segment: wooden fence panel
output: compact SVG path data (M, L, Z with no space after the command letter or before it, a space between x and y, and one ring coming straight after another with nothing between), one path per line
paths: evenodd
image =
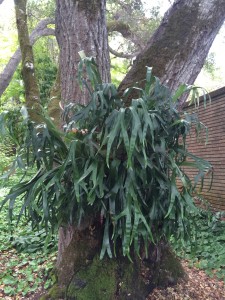
M203 123L208 127L208 142L206 145L203 141L205 137L205 133L200 139L203 142L196 142L196 136L194 130L192 130L191 135L188 137L187 142L188 148L190 152L209 161L212 165L214 170L213 181L212 185L211 190L207 191L210 184L209 178L206 178L205 182L205 186L203 190L203 194L205 198L209 201L216 210L225 210L225 87L210 93L211 103L207 102L206 108L204 109L203 98L200 99L200 105L196 110L194 106L187 107L185 110L190 111L197 111L199 120ZM195 174L193 170L189 170L188 174L193 178Z

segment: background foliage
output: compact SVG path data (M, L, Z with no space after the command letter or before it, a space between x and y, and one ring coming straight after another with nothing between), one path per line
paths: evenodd
M22 202L17 198L17 204L15 208L15 217L9 225L8 214L8 210L6 206L1 210L0 227L1 234L0 239L0 268L1 272L0 277L1 287L0 296L3 299L2 291L4 294L4 299L6 295L13 297L29 297L43 287L47 289L54 283L55 278L51 272L55 263L56 253L56 241L53 246L52 241L47 245L45 252L43 246L46 240L46 233L35 231L31 228L31 225L24 217L18 225L16 219L17 218ZM1 180L0 193L0 200L3 200L9 191L10 187L16 184L20 179L22 174L17 171L8 181ZM0 165L3 163L1 154L0 161Z
M191 220L192 224L191 228L190 239L183 245L180 240L174 238L170 239L174 249L179 256L185 259L189 260L191 266L194 266L205 270L207 274L211 277L217 276L219 278L225 280L225 251L224 247L225 237L225 229L224 212L219 212L213 213L208 211L202 210L199 215L193 214Z

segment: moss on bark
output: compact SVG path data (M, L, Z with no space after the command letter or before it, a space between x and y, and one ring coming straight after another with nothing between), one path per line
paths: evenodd
M184 278L185 274L179 260L173 253L168 245L163 242L156 248L153 244L151 248L152 251L150 257L144 261L135 256L132 262L120 255L116 258L111 259L105 258L101 261L97 252L92 259L87 255L85 262L75 267L76 270L70 280L60 285L60 282L50 290L48 294L44 296L40 300L55 300L59 299L76 300L85 300L89 299L102 300L126 300L131 299L140 300L144 300L156 286L165 287L176 284L180 278ZM77 253L76 258L81 257L85 258L82 254L87 251L83 248L84 244L83 241L80 248L80 243L74 243L72 248L68 246L63 255L71 260L71 252L82 252L79 256ZM71 268L64 264L64 274L71 272Z
M115 260L99 260L99 258L95 257L91 264L77 272L73 278L68 288L67 293L67 298L73 300L71 299L76 299L83 300L92 299L94 294L95 300L109 299L107 300L113 299L117 289L117 282L116 278L117 268L117 264Z
M140 300L144 300L154 287L150 284L146 283L139 270L135 268L136 265L132 263L127 259L123 258L117 259L108 259L100 260L98 255L85 267L81 268L73 277L70 283L65 287L61 287L57 285L50 289L49 293L42 297L41 300L58 300L62 299L73 300L85 300L89 299L102 300L126 300L131 299Z
M42 296L41 296L39 300L46 300L61 299L65 299L66 295L66 290L65 286L64 288L57 286L59 285L54 285L48 292L48 293Z
M17 24L18 36L20 47L22 59L22 75L24 83L25 91L26 104L30 118L34 121L38 123L40 122L40 116L37 114L40 113L40 101L39 90L37 82L35 75L34 64L34 60L32 47L30 43L27 21L26 7L27 1L25 0L16 0L15 3L16 20Z

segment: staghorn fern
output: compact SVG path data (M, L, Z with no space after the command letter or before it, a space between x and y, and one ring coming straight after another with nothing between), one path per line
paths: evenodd
M151 68L147 68L145 89L133 87L125 91L123 100L119 98L117 90L113 84L102 83L95 63L93 58L83 58L79 67L79 83L90 91L90 100L88 106L69 105L65 107L64 116L65 123L64 132L59 132L49 117L43 112L43 123L36 125L27 120L26 138L16 159L18 166L31 167L36 165L38 173L29 181L24 181L13 187L7 197L3 200L2 206L9 201L9 216L12 217L15 202L18 197L22 197L23 205L19 215L18 220L25 211L35 227L43 222L47 229L72 224L79 225L83 217L102 216L104 223L104 229L101 254L101 258L107 253L110 257L116 254L116 240L121 240L123 255L130 257L132 245L138 255L140 251L140 244L144 242L146 253L149 242L157 242L163 238L168 238L173 234L182 239L188 237L190 212L195 208L192 197L196 192L197 180L193 183L182 167L190 167L198 169L197 179L204 178L204 172L211 168L209 163L189 153L186 146L186 138L193 123L199 125L196 121L187 114L182 115L177 109L179 98L185 91L190 91L190 87L183 85L172 95L168 88L160 84L159 79L151 75ZM139 96L132 100L130 107L125 107L126 98L130 96L134 88ZM90 84L82 77L85 68Z

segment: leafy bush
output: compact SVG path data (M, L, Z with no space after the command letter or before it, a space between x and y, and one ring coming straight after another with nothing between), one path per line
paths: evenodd
M0 160L0 174L3 174L7 169L11 163L12 161L11 157L10 157L5 154L7 150L4 144L0 144L0 149L1 153Z
M51 90L56 78L57 68L56 66L49 57L42 54L41 57L38 58L36 62L37 65L36 72L37 75L40 93L41 102L43 106L45 106L47 101L48 102L50 98L50 94Z
M138 255L140 251L140 244L145 244L146 253L150 241L156 243L163 238L168 238L173 234L182 239L188 237L190 221L190 211L196 209L191 195L196 192L197 179L204 176L204 171L212 167L208 163L188 152L185 141L192 124L198 124L196 120L180 113L177 109L182 93L190 89L183 84L173 96L168 88L160 84L159 79L151 75L151 69L147 68L146 80L144 89L134 87L125 91L122 100L119 96L115 85L102 83L94 59L84 58L79 65L79 76L80 84L88 88L90 92L90 100L87 106L70 105L66 107L64 115L65 123L65 132L59 132L48 116L43 112L43 123L35 125L27 119L26 137L15 162L15 166L26 168L36 166L38 171L33 178L28 181L23 181L12 188L2 205L9 202L9 215L11 219L16 199L22 196L23 204L18 219L26 212L27 216L31 219L34 227L44 223L47 231L50 225L53 229L70 224L79 225L84 218L97 218L104 228L101 257L107 254L113 257L112 242L116 256L116 241L122 241L122 254L129 257L132 246ZM188 177L183 168L192 166L196 168L199 172L194 183ZM138 96L133 98L129 107L125 106L127 98L131 96L134 90ZM83 75L84 69L89 77L90 85Z
M19 106L23 103L25 102L24 91L24 87L22 79L21 70L21 66L19 66L14 74L12 79L9 84L9 85L1 97L0 102L1 106L0 110L2 110L2 107L13 108Z
M6 178L15 172L15 169L10 167L12 162L15 158L15 155L17 150L23 142L25 133L26 127L23 116L24 110L20 108L11 109L5 110L0 114L0 134L1 138L0 149L1 153L0 160L0 174L5 173L0 179Z
M189 261L197 267L205 270L207 274L211 276L215 275L220 278L225 279L225 251L224 247L225 237L225 221L220 219L224 213L216 212L218 213L212 213L202 210L200 214L192 214L191 222L192 224L190 234L190 238L184 245L181 241L171 237L171 243L173 248L180 257L188 259Z
M9 151L10 153L10 148L13 144L15 147L19 147L23 142L25 132L27 127L26 128L25 120L27 111L24 109L20 107L19 108L15 107L17 108L13 108L6 110L2 111L0 115L0 134L3 138L2 142L4 142L6 152ZM7 143L9 147L7 150L7 147L6 143Z
M6 206L1 210L0 227L0 248L1 270L0 278L1 286L1 290L5 295L20 298L25 297L29 300L32 294L43 287L43 282L45 282L44 287L46 289L53 284L55 279L51 273L55 263L56 255L55 247L48 248L47 251L43 251L43 245L45 241L46 233L43 232L31 231L31 225L25 221L24 217L21 222L16 227L16 218L22 204L18 198L17 201L14 212L14 218L12 221L12 226L9 227L7 217L8 211ZM9 190L8 187L13 185L19 181L20 177L16 174L11 177L7 184L8 188L2 188L0 188L0 200L2 200ZM52 247L52 244L47 245ZM30 250L36 250L34 252Z

